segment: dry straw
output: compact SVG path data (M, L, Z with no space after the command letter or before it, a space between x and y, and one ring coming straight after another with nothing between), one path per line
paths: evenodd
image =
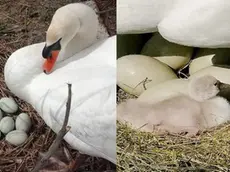
M163 171L167 172L174 171L181 171L185 172L190 171L205 171L209 172L214 171L226 171L230 170L230 124L226 124L214 129L202 133L195 138L188 138L178 135L170 135L168 134L160 136L148 133L140 132L136 130L132 130L129 126L117 122L117 171L134 172L146 172ZM120 90L118 92L119 101L123 101L131 96Z

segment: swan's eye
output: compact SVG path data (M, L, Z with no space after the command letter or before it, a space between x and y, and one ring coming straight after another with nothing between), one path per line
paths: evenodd
M213 85L217 86L218 84L218 82L217 82Z

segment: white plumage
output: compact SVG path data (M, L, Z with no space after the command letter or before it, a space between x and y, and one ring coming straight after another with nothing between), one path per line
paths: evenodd
M145 33L159 31L162 36L168 41L183 45L198 47L219 48L230 47L230 23L228 17L230 14L230 1L226 0L178 0L120 0L117 5L118 15L117 19L118 31L117 29L118 34Z

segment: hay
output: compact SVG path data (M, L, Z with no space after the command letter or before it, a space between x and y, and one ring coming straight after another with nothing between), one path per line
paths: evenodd
M170 171L226 171L230 170L230 124L226 124L218 127L218 128L207 131L194 138L187 138L183 136L177 135L169 135L169 134L160 136L135 130L133 130L128 126L117 122L117 171L133 172L137 172ZM117 95L123 97L129 97L126 92L125 95ZM120 93L125 94L121 90Z
M52 131L44 122L31 106L14 96L7 88L4 81L3 69L6 61L12 52L24 46L44 41L45 39L45 32L56 9L69 3L78 2L80 0L51 0L47 1L31 0L20 0L16 1L12 0L0 0L0 6L1 10L0 15L0 98L6 96L12 96L18 104L20 109L19 112L26 112L32 118L32 129L30 130L29 137L24 145L15 147L7 143L4 138L0 140L0 172L25 172L29 171L34 167L37 160L39 152L46 152L56 136ZM88 159L78 171L98 171L113 170L115 169L114 165L103 159L90 157ZM68 149L72 157L74 157L79 153L75 150L72 150L65 141L62 141L60 149L64 147ZM115 23L114 11L104 15L104 16L111 19L109 23ZM113 3L108 4L102 8L114 7L115 1L111 0ZM113 27L106 26L109 33L114 33ZM99 21L104 22L103 18ZM108 19L106 19L107 23Z

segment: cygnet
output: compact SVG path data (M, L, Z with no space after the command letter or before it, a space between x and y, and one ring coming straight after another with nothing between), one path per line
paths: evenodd
M189 92L189 96L182 94L160 102L153 104L142 102L135 99L131 99L118 105L117 110L117 116L118 120L124 123L129 123L133 127L142 131L151 132L156 131L160 133L168 132L171 133L179 133L186 132L188 136L193 136L197 134L199 130L202 130L220 125L230 120L230 107L228 102L225 98L218 96L222 88L230 88L230 85L222 83L212 76L207 75L200 77L191 79L188 86Z

